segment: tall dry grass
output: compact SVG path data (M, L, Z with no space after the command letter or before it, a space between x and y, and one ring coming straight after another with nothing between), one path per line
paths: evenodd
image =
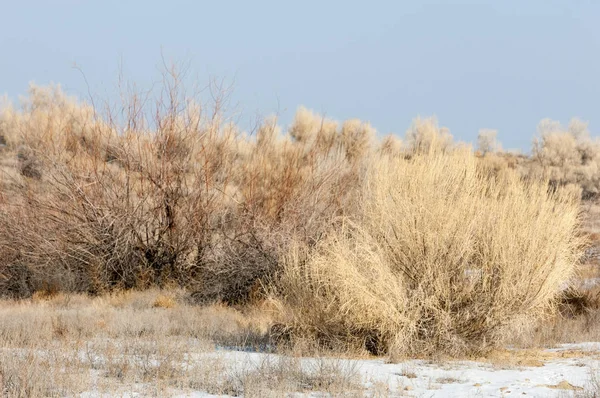
M581 240L578 236L579 210L577 194L568 190L549 191L547 184L541 181L523 181L515 171L491 175L479 166L476 158L467 148L448 151L442 138L440 147L431 146L408 159L382 157L372 160L361 194L361 209L356 217L347 219L312 250L305 250L300 246L289 254L280 278L274 288L273 299L279 307L286 334L293 339L312 338L327 346L336 347L347 345L377 353L395 351L403 354L418 355L439 352L459 354L484 350L498 343L504 328L526 319L530 322L540 318L550 309L563 284L573 273L581 253Z
M314 358L305 362L301 358L267 354L254 354L258 361L252 361L252 354L245 356L234 349L267 348L269 317L257 309L240 311L221 305L201 307L190 304L188 294L180 290L161 291L150 289L143 292L123 292L92 298L86 295L72 294L36 295L31 299L16 301L0 299L0 392L8 397L141 396L162 397L207 394L253 397L284 396L294 392L309 394L327 394L335 396L370 396L362 385L362 376L355 365L328 358Z

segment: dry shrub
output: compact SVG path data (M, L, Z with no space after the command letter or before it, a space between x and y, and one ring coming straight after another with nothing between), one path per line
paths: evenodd
M570 287L562 292L562 293L559 297L559 303L558 305L559 313L563 316L572 318L591 314L591 313L600 311L600 287L596 286L594 288L588 289L583 289L574 287Z
M588 128L588 123L573 117L566 128L560 122L549 119L544 119L538 124L537 133L533 140L531 156L527 156L508 152L503 152L495 130L485 129L480 130L477 141L477 153L486 167L490 167L492 171L497 172L505 168L516 169L524 178L548 180L553 187L570 185L579 186L583 200L596 200L600 189L600 143L597 138L592 137Z
M46 355L34 352L19 352L5 353L0 360L0 390L4 397L24 398L33 397L61 397L83 393L81 386L89 377L80 371L81 361L71 359L61 358L66 353L49 351ZM53 360L61 359L62 371L54 370L56 364Z
M381 144L379 148L379 153L386 156L402 156L404 153L403 149L402 142L399 138L394 135L390 134L382 139Z
M310 147L314 145L320 152L325 153L332 149L337 142L338 130L338 122L323 117L304 107L299 107L297 111L293 122L289 129L289 135L294 141Z
M0 244L5 260L0 271L6 288L2 290L16 296L27 296L45 283L58 284L62 290L98 293L107 290L179 283L183 285L198 278L199 265L205 260L206 250L219 223L215 208L227 205L222 193L234 163L227 160L232 156L229 144L233 133L215 114L204 115L201 108L186 99L178 89L177 75L165 77L165 83L155 102L144 102L136 92L130 95L119 113L109 108L103 116L92 108L69 99L57 87L49 90L32 89L30 96L5 124L19 141L18 155L24 180L8 188L0 214L2 233Z
M529 176L528 171L529 170L531 161L524 155L508 153L509 152L488 152L483 154L479 151L475 153L479 158L479 164L487 173L495 175L502 172L507 169L515 170L526 179Z
M371 147L376 131L368 123L364 123L357 119L352 119L343 123L340 136L342 145L344 149L346 156L350 161L362 158L367 154Z
M338 130L337 123L323 118L301 107L286 135L282 135L275 118L268 119L259 127L255 144L250 145L237 171L235 188L237 207L226 215L230 222L217 244L218 254L214 261L202 264L203 288L196 296L205 301L223 300L229 303L246 302L262 283L280 270L280 259L289 249L291 243L297 240L308 246L314 246L339 215L353 212L362 174L362 165L370 148L370 141L373 131L368 125L352 121L345 123L343 128Z
M477 139L477 149L480 153L484 155L488 153L495 153L501 151L501 145L497 138L497 131L490 129L480 129Z
M0 123L9 143L5 156L14 156L18 174L5 167L0 198L0 249L4 261L0 266L0 294L26 298L49 283L61 290L100 293L113 290L177 284L192 289L200 302L246 303L261 284L280 268L280 259L294 239L313 246L339 215L353 212L364 162L370 152L374 130L367 124L355 120L344 123L342 127L301 107L290 130L283 132L273 117L259 125L256 137L247 138L227 119L221 107L227 94L216 88L214 105L204 107L199 99L187 97L175 72L169 71L157 93L126 92L123 103L101 110L67 97L58 87L40 88L33 86L20 108L8 108L1 114Z
M101 109L67 96L57 86L32 88L20 107L5 107L0 114L1 157L0 206L0 295L26 298L37 291L101 293L177 285L193 290L196 301L238 304L263 301L265 282L280 279L289 292L282 299L297 334L317 335L320 340L367 347L374 352L391 349L480 346L492 339L505 323L545 306L558 281L556 270L563 272L560 281L568 278L578 240L572 236L577 208L562 190L550 194L536 178L547 175L556 186L594 181L594 177L595 147L581 124L571 124L566 152L546 132L533 161L487 152L480 162L452 143L452 136L433 119L416 119L406 135L406 147L391 137L377 144L374 129L367 123L351 119L340 124L301 107L288 131L282 130L275 118L266 119L257 127L256 136L244 136L228 118L224 109L227 93L212 85L214 101L209 107L200 98L188 97L176 72L168 70L156 92L123 92L124 102ZM551 174L577 163L576 150L584 168L575 173ZM519 182L516 172L526 175L531 182Z
M552 304L562 285L572 275L581 252L581 241L577 233L579 214L578 198L571 191L559 190L549 193L545 182L523 182L517 174L508 172L493 176L479 170L475 156L466 148L449 152L443 141L440 147L429 146L427 153L418 153L409 160L378 158L373 159L362 193L360 216L348 218L313 250L300 246L290 253L273 295L287 332L292 339L310 337L329 347L344 345L379 353L390 351L421 355L438 351L454 354L480 351L498 343L504 328L527 317L531 320L541 317Z
M436 118L432 117L423 119L419 117L414 119L412 124L406 133L407 150L412 154L427 153L433 150L437 150L446 151L452 148L453 144L453 138L448 128L439 126Z
M592 139L587 127L587 123L583 122L578 119L572 119L567 128L563 127L559 122L543 119L538 126L538 136L534 140L532 155L531 172L549 179L555 185L578 184L582 189L583 198L593 198L598 194L600 186L600 142L596 139Z

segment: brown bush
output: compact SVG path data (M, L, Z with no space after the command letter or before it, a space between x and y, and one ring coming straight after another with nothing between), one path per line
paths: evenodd
M279 268L279 259L294 238L313 246L338 215L350 212L360 179L361 165L370 147L373 130L367 125L352 120L338 130L337 123L323 119L309 111L300 109L295 123L284 136L275 119L265 120L258 130L256 139L245 138L222 114L219 98L211 110L186 97L175 74L169 74L154 104L137 93L129 93L117 114L111 106L103 113L64 95L59 87L41 88L33 86L20 109L8 108L0 120L12 150L7 156L16 155L20 173L27 178L5 182L0 216L1 233L0 248L6 260L1 266L5 293L28 296L48 280L62 289L97 293L114 289L162 286L175 282L196 291L195 296L203 301L244 302L258 281L273 274Z

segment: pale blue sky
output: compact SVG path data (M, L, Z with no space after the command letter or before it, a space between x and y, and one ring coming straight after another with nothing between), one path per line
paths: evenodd
M72 68L73 62L81 66L94 91L102 93L116 84L119 61L123 59L125 76L144 85L158 77L162 51L169 60L189 62L194 78L205 84L212 75L235 81L233 98L243 112L242 123L260 114L279 111L284 122L289 122L297 106L302 104L337 119L356 117L369 121L383 134L393 132L403 135L413 117L434 115L460 140L473 141L480 128L496 128L505 148L521 148L528 151L538 121L546 116L566 123L573 115L589 121L592 132L600 130L600 0L404 1L215 1L79 1L75 0L19 1L2 0L0 19L0 90L15 98L26 91L29 80L42 85L51 81L60 83L71 93L85 96L86 90L81 74Z

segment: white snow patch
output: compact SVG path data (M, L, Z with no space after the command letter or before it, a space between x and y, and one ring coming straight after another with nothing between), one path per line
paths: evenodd
M366 394L378 384L385 383L389 386L390 396L441 397L508 397L512 396L539 397L569 396L570 391L555 389L549 387L566 381L574 386L585 387L589 384L592 374L600 370L600 360L588 355L580 358L558 358L545 361L542 367L521 367L510 369L500 369L486 363L470 361L450 361L439 363L421 360L411 360L399 363L387 363L382 359L362 360L330 359L355 370L366 390ZM200 361L218 358L226 363L230 371L252 369L269 360L274 364L279 357L275 354L235 351L215 351L206 353L191 354L194 361ZM553 352L577 350L600 354L600 342L565 344L546 351ZM174 397L216 397L201 391L172 391ZM301 358L302 366L310 366L318 358ZM317 392L312 392L304 395L297 393L289 396L322 396ZM88 398L101 396L90 392L80 396Z

